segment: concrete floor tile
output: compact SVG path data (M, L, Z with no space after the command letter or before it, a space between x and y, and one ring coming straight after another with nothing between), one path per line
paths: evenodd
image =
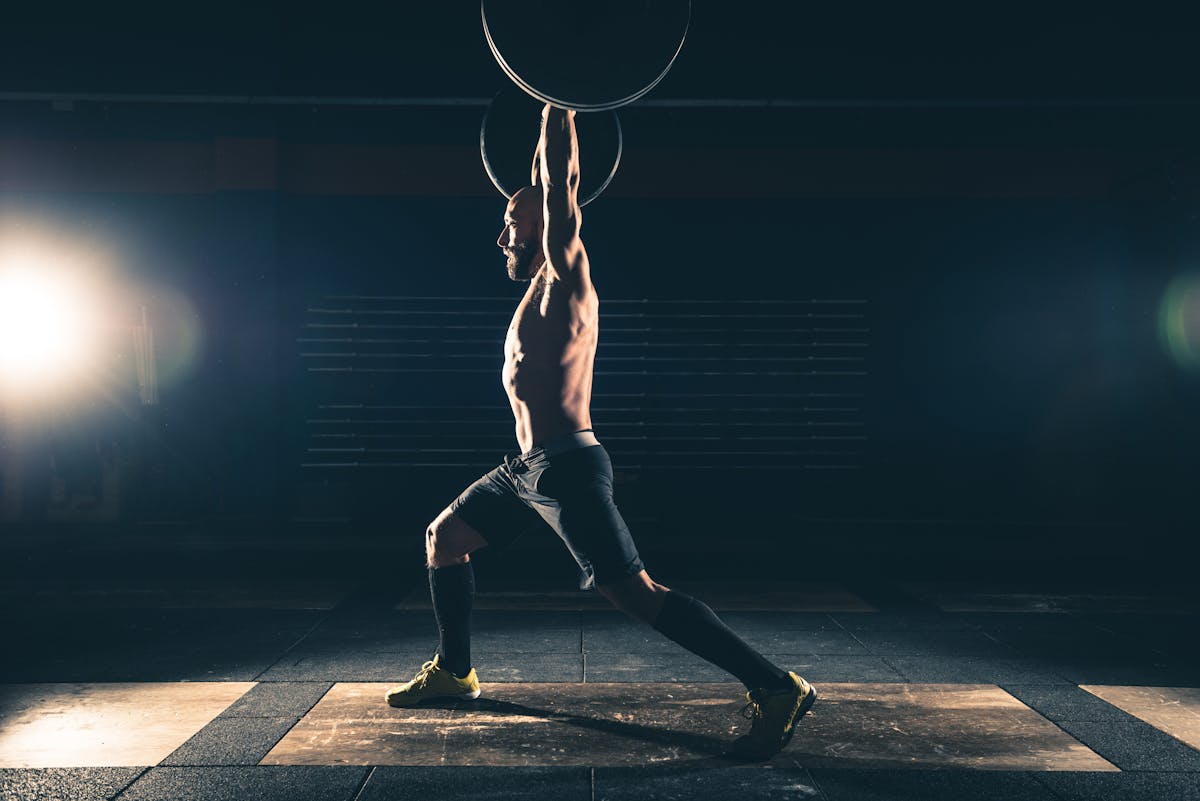
M246 661L239 655L226 657L219 655L194 655L161 652L143 655L130 653L100 655L93 658L86 655L26 665L19 670L0 672L0 681L11 683L26 682L36 678L43 682L76 683L116 682L130 683L211 682L252 682L279 657L277 652Z
M857 656L866 656L870 653L855 636L843 631L789 631L761 632L750 630L740 632L742 637L753 649L766 653L810 654Z
M673 582L671 587L697 598L719 612L759 610L826 613L841 612L874 612L874 607L839 582L803 581L732 581Z
M255 766L251 767L167 767L155 768L144 775L123 793L121 801L279 801L351 801L367 775L369 768L354 766L317 766L289 767Z
M1160 659L1190 663L1200 662L1200 639L1194 635L1196 615L1147 616L1135 615L1094 616L1090 621L1096 629L1115 638L1120 645L1106 656L1123 655L1129 650L1139 654L1148 651L1155 654Z
M1194 642L1194 637L1188 636L1194 627L1195 609L1190 613L1141 613L1124 610L1114 612L1089 614L1085 618L1089 623L1102 630L1128 638L1149 637Z
M1035 777L1037 781L1052 790L1061 801L1200 801L1200 773L1134 772L1110 773L1090 773L1046 773Z
M994 634L1006 633L1021 634L1042 634L1065 635L1088 632L1103 633L1091 620L1088 615L1069 613L1055 614L1009 612L980 612L976 613L948 613L972 622L976 628Z
M579 654L581 650L581 630L577 627L570 629L537 629L518 631L477 630L472 632L472 649L482 653L531 654Z
M1005 583L985 584L977 581L912 582L902 585L904 589L946 611L965 612L1020 612L1053 614L1072 613L1139 612L1151 614L1195 612L1195 600L1181 596L1176 598L1160 593L1114 592L1102 587L1088 588L1028 587Z
M587 682L714 682L729 681L733 678L724 670L675 645L676 653L587 653L585 664Z
M868 651L850 633L838 630L793 630L767 631L753 626L742 629L734 629L750 646L761 652L866 655ZM673 653L681 647L654 629L631 621L627 623L615 623L592 625L585 623L583 631L583 650L588 653Z
M344 636L370 636L407 631L423 628L436 634L436 625L432 610L399 611L389 607L375 608L340 607L328 612L312 630L312 635L333 634Z
M299 718L308 712L332 686L332 682L263 682L258 684L223 712L219 717L292 717Z
M953 613L916 611L910 612L893 612L882 611L853 613L839 612L831 613L832 619L840 626L852 632L865 631L966 631L977 630L978 626L974 621L973 616Z
M387 681L397 683L411 679L425 662L437 652L435 648L403 653L381 653L371 652L311 655L292 653L257 678L266 681ZM487 653L472 647L472 659L482 681L506 682L511 681L581 681L583 676L583 655L578 653L550 653L532 654L510 653Z
M875 656L805 655L785 655L773 654L767 656L770 660L784 669L796 672L814 682L857 682L880 683L903 683L907 680L883 659Z
M201 766L256 765L286 734L297 721L298 717L254 717L250 718L216 718L159 764L174 766Z
M662 760L717 756L726 749L732 733L747 722L736 713L744 702L743 694L727 684L690 685L482 684L482 697L476 701L435 704L396 710L383 703L384 684L337 684L264 760L263 764L485 765L490 766L579 766L647 764Z
M584 656L578 653L570 654L492 654L473 651L473 662L481 681L492 682L582 682L584 674Z
M918 768L923 767L968 768L987 770L1113 770L1117 769L998 687L987 685L947 684L837 684L816 685L820 697L789 750L802 766L814 767Z
M297 643L291 652L320 653L374 652L401 652L413 650L423 650L437 646L439 639L437 630L428 626L421 626L409 631L359 633L328 631L315 632Z
M421 635L437 636L436 618L431 610L389 611L376 614L355 613L329 617L313 630L312 637L335 637L341 639L370 639L414 633ZM472 630L478 632L524 632L540 630L579 629L582 613L577 611L561 612L549 612L522 610L487 610L473 609L471 616ZM623 614L614 612L613 614L628 620ZM605 612L586 612L588 616Z
M249 681L275 661L296 638L290 637L275 643L246 642L233 635L225 640L207 636L190 640L182 636L164 639L148 633L144 639L127 640L123 637L100 643L79 644L64 637L46 646L17 642L13 647L16 652L28 654L26 659L0 661L0 681L15 683L51 682Z
M60 610L108 608L117 609L139 609L329 610L347 596L354 585L353 581L276 579L255 576L251 578L224 578L153 575L118 579L108 577L20 579L1 583L0 602L19 597L22 606Z
M1200 687L1200 662L1188 662L1180 660L1142 660L1132 656L1119 662L1076 659L1062 662L1059 673L1073 683L1080 685L1142 685L1166 687Z
M87 767L145 765L158 764L253 686L246 683L199 682L195 683L68 684L0 685L0 767Z
M425 799L441 801L472 801L483 798L493 801L592 801L590 769L585 767L504 767L468 766L451 768L419 766L411 767L383 766L374 769L356 801L392 801L396 799Z
M830 613L808 612L754 611L727 611L720 613L720 618L736 631L798 631L837 630L841 628Z
M899 632L859 631L854 635L869 653L884 656L982 656L998 658L1011 658L1019 655L1010 647L998 642L982 632L974 631L911 631Z
M672 653L680 649L678 645L656 630L648 626L627 620L607 622L585 622L581 632L582 650L588 653Z
M574 590L554 591L495 591L477 590L473 603L474 612L493 612L501 614L512 612L536 612L578 614L579 610L608 610L612 608L610 603L598 593ZM418 587L395 606L398 611L432 611L430 592L427 587Z
M1050 720L1105 721L1128 722L1133 718L1119 709L1076 686L1024 685L1007 685L1003 685L1005 690Z
M0 769L0 797L6 801L107 801L132 782L145 769L138 767L86 767L82 768L52 768Z
M365 652L356 651L336 652L324 650L313 652L298 649L288 654L257 677L260 681L277 682L332 682L340 680L388 680L418 671L421 663L432 657L432 651L426 650L403 653Z
M1057 725L1096 752L1123 770L1134 771L1200 771L1200 753L1181 742L1145 723L1137 720L1130 722L1057 721Z
M740 685L725 683L626 684L484 684L481 699L398 710L383 704L384 684L339 684L264 758L263 764L481 765L644 766L668 763L695 767L722 755L734 737L747 730L748 722L739 714L745 697ZM790 746L770 761L774 767L973 768L996 770L1116 770L1113 766L999 688L993 686L873 684L830 684L817 687L821 695L811 714L805 717Z
M148 638L231 636L250 635L269 638L287 638L310 629L327 615L323 612L291 610L203 609L81 609L77 610L28 610L0 612L0 621L6 626L10 636L22 639L44 639L48 642L61 642L67 646L76 646L82 643L119 641L133 642ZM55 634L69 628L73 636L65 642Z
M731 767L716 755L732 737L745 691L731 676L606 605L558 609L481 609L474 614L473 657L485 690L479 703L421 710L391 732L366 734L385 758L440 725L443 739L418 752L431 760L461 733L468 767L377 768L361 797L397 797L411 786L452 797L485 784L499 798L524 799L531 787L568 801L590 765L597 764L594 798L695 798L710 790L720 798L801 798L828 779L829 799L1046 798L1044 791L1067 801L1107 798L1183 801L1197 797L1200 753L1071 682L1152 694L1142 718L1170 732L1171 722L1151 719L1153 711L1180 710L1162 691L1200 686L1199 651L1181 615L1123 613L718 611L721 618L772 661L813 681L822 697L791 745L765 768ZM2 660L0 678L55 679L78 685L150 679L210 684L268 678L181 739L157 769L143 776L134 798L254 798L271 753L286 741L299 717L311 718L336 681L377 682L381 714L399 713L382 703L382 690L410 678L436 650L437 634L430 610L345 608L328 613L297 610L106 609L42 610L27 618L3 612L23 660ZM120 768L0 769L0 797L96 797L158 761L123 759ZM926 701L912 682L1003 684L1047 730L1004 721L1013 711L989 701L980 707ZM620 699L595 707L569 695L585 675L586 693L611 682L616 699L643 692L638 683L655 683L678 700L689 685L711 683L724 689L660 719L656 701L622 708ZM547 729L528 742L538 756L513 749L513 734ZM877 684L870 697L855 698L840 684ZM1036 769L1018 761L1039 750L1048 762ZM299 794L311 790L285 773L276 776ZM12 729L0 710L0 753ZM530 686L546 688L542 699L517 692ZM1091 760L1087 772L1058 772ZM347 731L372 723L351 717ZM145 705L174 710L173 702ZM1115 764L1129 773L1104 773ZM965 763L988 771L958 770Z
M1151 656L1152 652L1149 648L1125 641L1112 634L1094 629L1086 630L994 630L989 634L1021 655L1037 657L1041 656L1054 657L1067 656L1077 658L1083 656L1104 660L1111 659L1114 654L1130 655L1135 654Z
M830 612L871 612L875 608L842 585L834 582L706 581L672 583L672 588L696 597L718 611L736 610L740 611L763 610L825 613ZM569 611L582 610L586 613L596 610L608 610L612 608L608 601L596 592L519 590L507 591L477 591L474 604L475 610ZM395 607L405 611L431 608L429 592L426 587L417 587Z
M906 683L908 680L897 671L883 658L870 656L864 657L818 656L795 664L816 680L838 682Z
M570 653L579 651L579 614L555 614L551 620L537 614L510 612L503 618L476 612L471 616L472 647L482 651L505 651L532 653L549 652ZM400 624L393 620L386 625L352 625L322 626L301 641L293 651L308 653L327 652L402 652L435 650L440 639L432 612L424 612Z
M473 610L472 617L473 630L483 632L520 632L541 629L559 630L564 629L578 630L583 617L598 613L592 610L578 611L532 611L488 610ZM607 603L599 612L625 617L622 613L614 611Z
M829 801L973 801L1058 801L1057 797L1028 774L957 770L841 770L813 769L812 774L815 783Z
M1068 685L1073 684L1057 672L1054 665L1038 660L1016 659L1004 659L985 657L894 656L884 660L911 682L942 682L1008 684L1035 684Z
M675 654L623 654L603 653L586 655L586 674L588 682L659 681L729 681L733 678L722 669L679 647ZM783 669L793 671L814 682L830 681L903 682L905 678L879 657L814 654L763 654L767 659Z
M1168 659L1194 663L1200 660L1200 638L1184 635L1167 635L1159 637L1147 636L1144 640L1145 646L1157 654L1161 654Z
M576 613L576 623L582 627L600 627L621 624L627 624L640 625L639 621L611 607L604 609L589 609Z
M1096 686L1083 686L1082 689L1138 718L1200 751L1200 689L1188 687Z
M687 765L672 765L665 767L595 768L595 801L676 801L680 799L736 799L740 801L790 801L794 799L811 799L818 801L823 798L806 769L800 768L764 768L744 766L734 767L702 761Z

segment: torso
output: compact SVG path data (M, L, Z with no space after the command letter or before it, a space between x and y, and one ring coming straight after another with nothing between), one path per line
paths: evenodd
M546 282L543 270L536 276L516 309L508 330L504 348L505 357L502 380L514 414L517 440L522 452L563 434L591 427L590 402L594 360L598 341L598 297L590 281L585 288L576 290L560 281Z

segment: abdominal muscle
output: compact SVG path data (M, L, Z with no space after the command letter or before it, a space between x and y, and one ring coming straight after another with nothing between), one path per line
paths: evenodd
M590 402L594 358L598 339L597 313L598 304L594 290L575 294L567 287L552 283L532 286L517 308L507 334L502 379L514 415L516 437L522 453L561 435L591 427Z
M514 412L516 438L522 452L527 452L535 446L571 432L591 428L591 424L588 399L575 393L565 398L554 392L543 397L532 396L525 400L510 394L510 404ZM523 369L519 373L518 380L524 385L541 382L543 375ZM545 378L548 384L552 379L547 374Z

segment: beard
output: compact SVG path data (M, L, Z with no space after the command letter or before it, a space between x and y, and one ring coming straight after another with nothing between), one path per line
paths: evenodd
M507 270L510 279L514 281L526 281L530 280L528 269L536 252L529 242L521 242L510 248L504 250L507 257Z

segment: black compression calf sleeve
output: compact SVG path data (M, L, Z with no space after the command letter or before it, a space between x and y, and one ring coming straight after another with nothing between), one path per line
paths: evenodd
M661 610L653 625L655 629L683 647L737 677L750 690L765 689L772 690L790 686L790 679L787 673L770 662L747 644L714 614L707 605L683 593L672 590L666 594Z
M428 569L429 581L434 611L440 635L439 664L459 678L464 678L471 669L470 638L470 617L474 593L474 576L472 563L466 562L461 564Z

